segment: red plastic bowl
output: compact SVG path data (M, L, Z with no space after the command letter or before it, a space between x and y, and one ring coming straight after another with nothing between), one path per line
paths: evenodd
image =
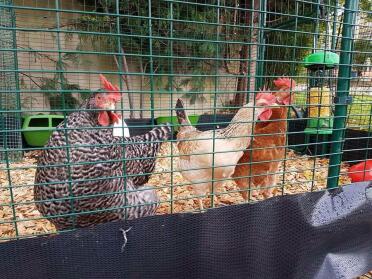
M348 175L351 179L352 182L358 182L367 181L371 181L372 179L372 160L367 160L369 161L359 163L350 167L348 174Z

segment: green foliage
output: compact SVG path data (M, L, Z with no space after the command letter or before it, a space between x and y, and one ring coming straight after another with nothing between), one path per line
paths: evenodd
M190 99L191 103L205 100L203 94L207 80L207 76L224 66L227 72L240 67L232 67L228 57L238 58L242 46L228 43L232 41L255 42L250 36L256 33L255 29L241 28L251 22L246 22L250 12L239 10L203 5L191 5L186 3L157 0L149 1L129 1L119 0L119 16L107 16L103 14L86 15L80 19L75 28L91 32L87 35L80 35L80 39L86 44L93 47L96 51L120 53L122 47L127 57L134 57L133 61L137 61L147 73L154 73L153 83L157 90L175 90L164 77L171 74L190 76L182 80L181 85L190 89L184 96ZM310 16L315 17L317 4L309 2L301 2L297 12L295 2L286 0L273 0L268 2L268 10L273 12L267 14L268 26L272 27L276 24L282 24L282 32L275 31L268 33L266 40L267 46L265 50L265 69L266 75L296 75L303 68L300 62L311 50L313 35L293 31L313 32L314 22L300 22L296 28L294 18L302 19ZM92 0L97 12L117 14L116 1L102 0L97 2ZM245 1L225 0L220 4L225 7L242 7L249 8L251 4ZM217 1L210 1L209 4L217 5ZM84 4L89 4L89 0L84 0ZM217 61L224 58L226 62ZM217 22L225 25L216 25ZM243 60L236 63L244 63ZM151 15L151 26L149 19Z
M366 18L368 22L371 22L372 20L372 12L371 14L372 8L372 1L370 0L360 0L360 9L365 12L368 12L366 13L365 14Z
M80 44L77 49L83 49L85 44L91 46L95 51L117 52L117 45L112 40L112 36L102 35L98 33L115 33L114 26L115 28L115 23L113 19L107 16L86 15L81 17L74 27L69 27L72 29L77 29L91 32L94 34L79 34Z
M48 99L50 103L50 109L55 110L74 109L79 106L79 102L73 95L73 93L80 93L81 89L78 84L73 84L69 83L64 74L65 67L67 65L65 61L61 60L56 62L56 72L52 78L41 78L41 84L38 86L44 91L44 94ZM72 59L72 55L66 54L62 57L66 60Z
M265 75L274 75L278 76L285 75L297 75L305 70L302 63L305 56L311 53L314 36L313 34L316 23L317 11L317 5L309 3L304 3L293 1L283 1L279 8L287 15L274 14L268 14L268 26L277 30L267 33L266 39L265 58L268 62L265 63ZM319 34L322 34L325 30L324 18L320 22ZM305 20L301 17L313 17L314 21ZM319 13L324 17L327 12L319 10ZM329 15L334 11L328 11ZM279 9L277 5L276 9ZM317 1L312 2L317 3Z
M73 109L79 107L79 101L73 95L74 93L82 99L87 98L90 94L90 91L81 89L78 84L70 84L65 76L66 68L71 64L75 65L79 63L79 54L71 52L65 53L60 57L56 58L51 55L38 51L34 51L29 53L33 55L35 60L40 59L46 59L55 65L55 74L51 77L44 77L40 78L32 75L21 72L20 74L25 76L31 80L34 86L31 86L30 89L35 89L35 86L44 91L44 96L49 99L50 108L54 110ZM26 107L26 103L32 103L32 101L37 99L32 97L30 98L26 97L23 101L22 107ZM21 79L21 86L23 89L26 85L23 79ZM72 39L72 36L67 36L66 40ZM40 83L36 81L40 79ZM33 49L30 46L29 49ZM83 94L88 92L89 94ZM79 50L78 46L77 50Z
M269 61L266 64L265 71L266 71L265 75L272 75L274 74L279 76L284 75L298 75L298 73L304 70L303 64L301 63L304 57L311 52L311 45L313 40L313 36L307 33L286 31L280 32L277 31L269 33L267 40L266 54L265 59ZM301 31L309 32L312 28L312 24L301 25ZM294 27L292 27L293 31Z
M58 76L54 76L53 78L41 78L41 83L40 89L47 91L43 94L45 94L49 100L51 109L54 110L72 109L76 108L79 104L78 100L72 96L75 90L77 93L80 89L79 85L62 82L61 83Z
M190 102L202 101L206 98L201 96L196 97L197 93L201 95L205 88L206 76L217 68L215 57L222 57L224 45L212 41L217 39L218 34L221 40L225 40L224 35L220 34L216 25L204 23L217 23L218 9L205 6L192 6L181 3L174 3L171 10L169 1L153 0L151 4L151 29L149 23L149 1L120 1L120 15L126 15L119 17L119 27L117 23L117 18L99 15L82 16L75 28L92 32L118 34L127 34L123 36L114 36L99 34L80 35L80 39L85 43L89 43L96 51L107 51L120 53L122 47L128 56L141 57L138 63L142 63L142 68L146 69L147 73L164 74L170 73L172 67L173 73L181 75L189 74L196 75L183 80L183 86L189 86L191 93L184 96L190 97ZM115 1L100 1L99 11L115 13ZM160 89L168 89L166 80L160 76L154 75L154 85ZM172 34L169 33L172 28Z
M353 63L357 65L353 67L358 71L359 75L362 71L366 70L364 64L368 58L372 59L372 43L370 39L359 39L354 42Z
M197 76L195 76L191 78L187 78L181 81L180 85L183 86L190 86L190 88L189 92L185 93L182 97L189 99L190 104L192 105L196 103L197 102L201 102L201 103L206 101L206 98L201 94L199 94L199 92L203 92L205 88L205 78L198 75L202 74L202 70L197 68L192 72L192 74Z

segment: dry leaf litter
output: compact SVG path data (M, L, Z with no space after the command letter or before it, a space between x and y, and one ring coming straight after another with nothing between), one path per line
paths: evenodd
M33 202L33 187L36 162L38 151L32 151L25 154L23 161L10 164L10 172L6 168L5 164L0 165L0 238L10 238L16 236L16 228L19 235L28 236L55 232L54 226L40 215ZM162 214L182 212L189 212L198 210L197 200L187 184L189 184L177 170L178 160L177 146L173 143L164 143L160 152L155 171L148 184L157 188L161 203L158 210L158 214ZM325 188L328 168L328 159L297 155L292 151L288 151L286 161L281 165L280 172L286 175L279 174L279 186L273 190L274 195L290 194L320 190ZM235 184L232 180L227 180L220 189L215 189L214 206L223 206L233 204L243 203L244 201ZM340 185L350 183L347 175L340 175ZM204 197L204 205L210 208L212 199L211 197ZM341 172L345 173L348 166L342 163ZM252 201L263 199L262 195L252 199ZM10 174L11 188L9 186L8 174ZM16 223L13 218L13 212L16 217Z
M20 162L10 164L8 172L5 164L0 164L0 237L4 239L15 237L17 228L18 235L25 236L45 234L51 233L56 231L53 225L39 214L33 202L33 186L38 150L25 153L24 159ZM188 184L177 170L178 159L176 145L172 143L164 143L160 152L155 171L148 184L156 187L162 202L158 210L158 214L162 214L194 211L198 209L197 201L187 185ZM300 156L289 150L286 155L287 159L281 166L280 172L285 174L279 175L280 186L273 190L274 195L291 194L324 189L326 184L328 167L328 158L315 158L308 156ZM221 189L216 189L215 206L243 203L244 202L234 182L228 180ZM341 167L340 185L351 183L346 174L348 167L344 162ZM211 198L205 198L203 203L207 206L211 206ZM259 196L251 200L262 200L263 196ZM372 276L371 272L363 276ZM9 177L11 182L12 187L9 187Z

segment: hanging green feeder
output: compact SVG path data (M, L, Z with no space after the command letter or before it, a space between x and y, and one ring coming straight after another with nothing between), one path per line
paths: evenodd
M319 67L327 69L333 69L337 67L339 63L339 55L335 53L331 52L316 52L304 58L305 66L306 68L310 69L315 68L313 69L318 69Z
M321 134L326 133L332 133L333 120L332 111L332 101L333 93L336 68L339 63L339 57L336 53L328 52L318 52L307 56L304 60L308 73L308 83L307 106L307 112L308 118L307 129L305 132Z
M324 141L326 141L325 137L332 134L333 120L332 108L333 106L333 94L335 87L336 73L336 69L339 63L339 55L332 52L318 52L307 56L304 60L308 75L307 88L308 88L307 92L307 128L305 129L306 141L308 144L311 135L315 135L323 137ZM322 149L322 153L326 153L326 144L323 144Z

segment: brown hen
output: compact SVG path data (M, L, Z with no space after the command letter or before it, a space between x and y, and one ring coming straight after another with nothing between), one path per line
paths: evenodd
M180 155L178 168L183 177L187 180L192 183L193 192L199 196L204 195L211 189L214 180L214 184L218 187L225 180L231 177L238 161L243 154L243 149L250 145L251 140L252 124L259 118L262 120L269 120L271 113L271 109L265 106L273 105L276 99L272 96L268 94L262 94L257 96L256 109L253 108L253 102L242 107L236 114L229 125L223 129L218 129L214 131L200 131L193 127L190 122L184 109L183 102L179 99L176 104L178 121L181 125L177 137L177 145ZM203 211L203 204L201 199L199 199L199 207Z
M251 188L255 189L264 188L263 190L259 190L265 198L271 197L272 188L276 186L278 174L279 166L285 155L285 150L287 126L288 105L293 101L293 93L290 89L295 87L295 83L292 79L286 78L281 78L274 81L274 85L279 90L273 94L276 98L278 105L286 105L279 107L272 108L272 113L270 121L256 123L254 129L254 136L250 148L248 148L240 159L233 175L234 180L239 188L243 190L241 193L244 199L248 200L248 189ZM256 196L256 190L252 190L252 196Z

